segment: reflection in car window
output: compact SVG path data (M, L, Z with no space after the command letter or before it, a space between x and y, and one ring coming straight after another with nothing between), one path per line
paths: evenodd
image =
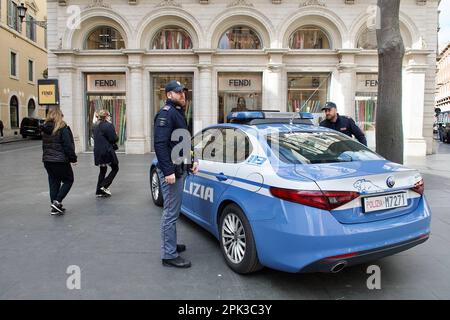
M248 137L244 133L237 129L228 128L224 130L225 136L225 159L226 163L239 163L245 161L248 157L251 152L251 148L250 143Z
M270 147L275 153L279 153L280 160L284 162L296 164L306 164L325 163L346 162L368 160L377 160L384 159L363 145L348 137L339 133L327 132L289 132L287 133L277 133L265 136Z

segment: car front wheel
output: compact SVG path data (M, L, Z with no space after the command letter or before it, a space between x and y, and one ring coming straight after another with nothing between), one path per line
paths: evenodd
M151 170L150 179L150 184L151 194L153 201L157 206L162 207L163 205L163 199L160 184L159 178L157 173L156 168L155 168Z
M260 270L262 266L259 261L257 255L256 247L251 227L241 208L235 204L229 204L224 208L220 217L219 227L220 235L220 243L222 252L229 267L236 272L242 274L251 273Z

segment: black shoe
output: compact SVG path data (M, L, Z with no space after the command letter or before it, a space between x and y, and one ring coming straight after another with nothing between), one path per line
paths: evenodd
M53 208L51 208L50 214L53 215L61 215L64 214L60 212Z
M96 197L100 198L101 196L101 198L104 197L109 197L109 195L105 192L103 190L99 189L96 193Z
M186 245L182 244L177 244L177 249L176 249L178 253L183 252L186 250Z
M63 214L65 210L65 208L63 211L63 207L61 203L60 203L56 200L54 200L51 206L51 208L55 210L59 213Z
M162 262L163 266L167 266L181 268L187 268L191 267L191 262L179 256L177 258L171 259L162 259Z

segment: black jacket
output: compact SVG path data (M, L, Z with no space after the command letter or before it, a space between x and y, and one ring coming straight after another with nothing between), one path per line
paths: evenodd
M43 158L43 162L69 162L73 163L77 162L77 156L75 152L75 148L73 136L70 127L66 126L60 129L53 135L52 133L54 126L54 122L46 122L42 127L42 136Z
M93 130L94 142L94 159L95 165L109 164L111 163L118 164L118 159L113 146L115 145L118 139L114 126L110 123L106 121L98 121L95 125Z
M183 129L188 130L187 123L184 111L180 106L176 106L171 100L167 100L165 106L161 109L155 117L154 126L154 148L158 162L157 166L163 173L165 177L175 173L175 166L171 158L171 153L173 148L183 140L176 141L171 141L172 132L177 129ZM184 156L181 153L180 156Z
M353 134L357 140L361 143L367 146L367 142L366 138L364 134L361 130L356 124L352 118L344 116L337 114L337 119L335 123L332 122L326 119L321 122L320 126L332 129L338 131L352 137Z

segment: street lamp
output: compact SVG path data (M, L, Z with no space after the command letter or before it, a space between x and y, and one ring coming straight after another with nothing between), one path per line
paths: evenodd
M17 7L18 11L18 15L20 19L21 23L22 23L26 15L27 9L24 5L24 3L21 3L20 6ZM25 20L26 23L32 23L38 25L43 28L46 29L47 27L47 21Z

